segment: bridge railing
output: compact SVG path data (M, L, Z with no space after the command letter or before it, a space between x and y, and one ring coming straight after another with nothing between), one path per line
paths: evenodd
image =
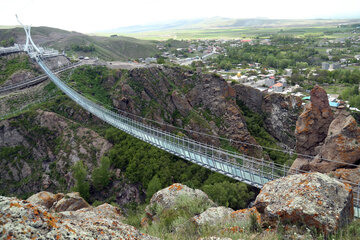
M117 128L135 137L173 154L197 164L207 168L256 187L261 188L267 182L285 176L289 174L289 167L285 165L280 165L264 159L258 159L253 157L227 151L217 147L198 142L186 137L177 135L173 133L167 132L161 129L144 123L135 119L116 113L97 104L84 97L80 94L68 86L53 74L39 58L38 63L56 85L67 95L85 109L104 121ZM357 191L354 202L356 206L359 206L359 191ZM360 216L359 208L355 207L355 215ZM356 188L356 184L352 184Z

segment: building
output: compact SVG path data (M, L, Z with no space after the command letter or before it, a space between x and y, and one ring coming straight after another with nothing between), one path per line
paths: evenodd
M292 75L292 69L285 69L285 76L291 77Z
M152 63L156 63L157 61L157 59L153 57L149 57L145 59L145 63L147 64Z
M266 78L265 81L265 85L268 87L273 86L275 83L274 79L270 78Z
M274 91L275 92L283 92L283 84L281 83L277 83L273 85L272 88Z
M326 62L323 62L322 65L322 69L324 70L328 70L330 66L330 64Z
M334 70L339 69L341 67L340 63L334 63L330 65L330 68Z

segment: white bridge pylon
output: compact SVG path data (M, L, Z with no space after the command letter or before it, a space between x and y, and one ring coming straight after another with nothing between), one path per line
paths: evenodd
M24 49L27 53L28 53L32 52L29 49L29 42L30 42L32 46L35 50L37 53L42 54L42 50L41 52L37 46L36 46L31 37L31 33L30 35L31 29L31 25L25 25L21 23L16 13L16 16L17 20L24 29L26 34L26 43Z

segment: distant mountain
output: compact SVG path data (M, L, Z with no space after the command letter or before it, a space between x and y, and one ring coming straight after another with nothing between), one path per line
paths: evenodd
M72 32L54 28L46 27L32 27L30 32L35 43L44 46L52 47L59 50L71 50L75 52L79 55L88 56L96 56L106 60L126 60L130 58L136 58L153 56L157 53L156 44L152 41L139 40L134 38L118 36L110 37L91 36L76 32ZM18 28L0 29L0 41L9 39L13 37L16 43L25 43L25 33L22 28L16 27Z
M218 17L208 18L186 20L178 20L174 21L162 22L156 24L144 25L137 25L125 27L118 28L102 32L113 33L135 33L155 31L159 31L193 29L214 29L231 28L254 27L305 27L328 26L333 25L344 24L359 23L360 19L270 19L264 18L242 19L236 19Z

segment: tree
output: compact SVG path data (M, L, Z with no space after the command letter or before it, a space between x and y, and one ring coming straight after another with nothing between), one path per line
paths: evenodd
M248 191L246 184L238 182L232 183L225 181L220 183L219 182L211 185L207 185L203 186L202 190L207 193L209 197L219 205L226 206L230 207L234 209L241 209L245 207L251 198L253 198L254 193Z
M81 196L82 197L86 200L88 200L90 195L89 190L89 184L86 179L87 175L87 170L82 161L78 161L73 167L73 172L75 180L75 185L73 188L73 190L79 192Z
M150 200L153 195L154 194L162 188L162 185L158 176L159 175L155 175L151 180L148 185L146 193L147 197L147 200Z
M99 167L93 170L92 177L92 183L96 190L101 190L109 184L111 178L109 169L110 167L110 160L108 157L104 157L101 159L101 163Z

